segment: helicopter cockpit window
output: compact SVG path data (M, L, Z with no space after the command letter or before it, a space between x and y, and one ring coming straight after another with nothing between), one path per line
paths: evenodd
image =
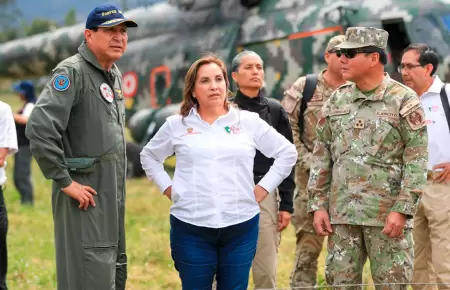
M444 15L440 17L442 18L441 19L444 25L449 32L450 32L450 15Z

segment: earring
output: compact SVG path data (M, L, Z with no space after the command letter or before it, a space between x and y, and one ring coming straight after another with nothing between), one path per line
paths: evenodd
M192 94L192 96L195 100L196 98L195 94Z

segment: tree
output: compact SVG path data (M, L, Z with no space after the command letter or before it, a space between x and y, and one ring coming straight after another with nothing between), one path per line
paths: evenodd
M0 42L4 42L16 39L23 35L20 30L20 25L19 23L22 16L20 9L15 6L16 2L15 0L0 0Z
M77 24L76 15L76 10L73 8L71 8L68 12L65 17L64 25L67 26L71 26ZM3 0L5 1L7 0Z
M14 0L0 0L0 6L7 6L5 5L15 4L16 1Z
M35 18L31 24L31 25L25 27L25 32L26 36L29 36L45 32L54 30L54 29L58 28L57 24L53 21L45 19L39 18L36 19Z

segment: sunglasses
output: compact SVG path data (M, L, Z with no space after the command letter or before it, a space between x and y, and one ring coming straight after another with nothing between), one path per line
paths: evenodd
M370 49L341 49L336 51L336 55L340 58L342 54L343 55L348 59L350 59L354 58L357 54L364 53L372 53L377 52L377 51Z

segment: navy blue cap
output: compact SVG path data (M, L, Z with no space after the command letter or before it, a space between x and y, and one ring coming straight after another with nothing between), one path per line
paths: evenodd
M105 4L95 7L90 13L86 21L86 29L90 29L98 27L112 27L124 23L129 27L138 27L137 23L131 20L126 19L121 10L117 6L109 4Z
M13 84L13 91L24 96L28 102L35 102L36 100L35 88L32 82L30 81L22 81L18 83L17 82L14 86Z

